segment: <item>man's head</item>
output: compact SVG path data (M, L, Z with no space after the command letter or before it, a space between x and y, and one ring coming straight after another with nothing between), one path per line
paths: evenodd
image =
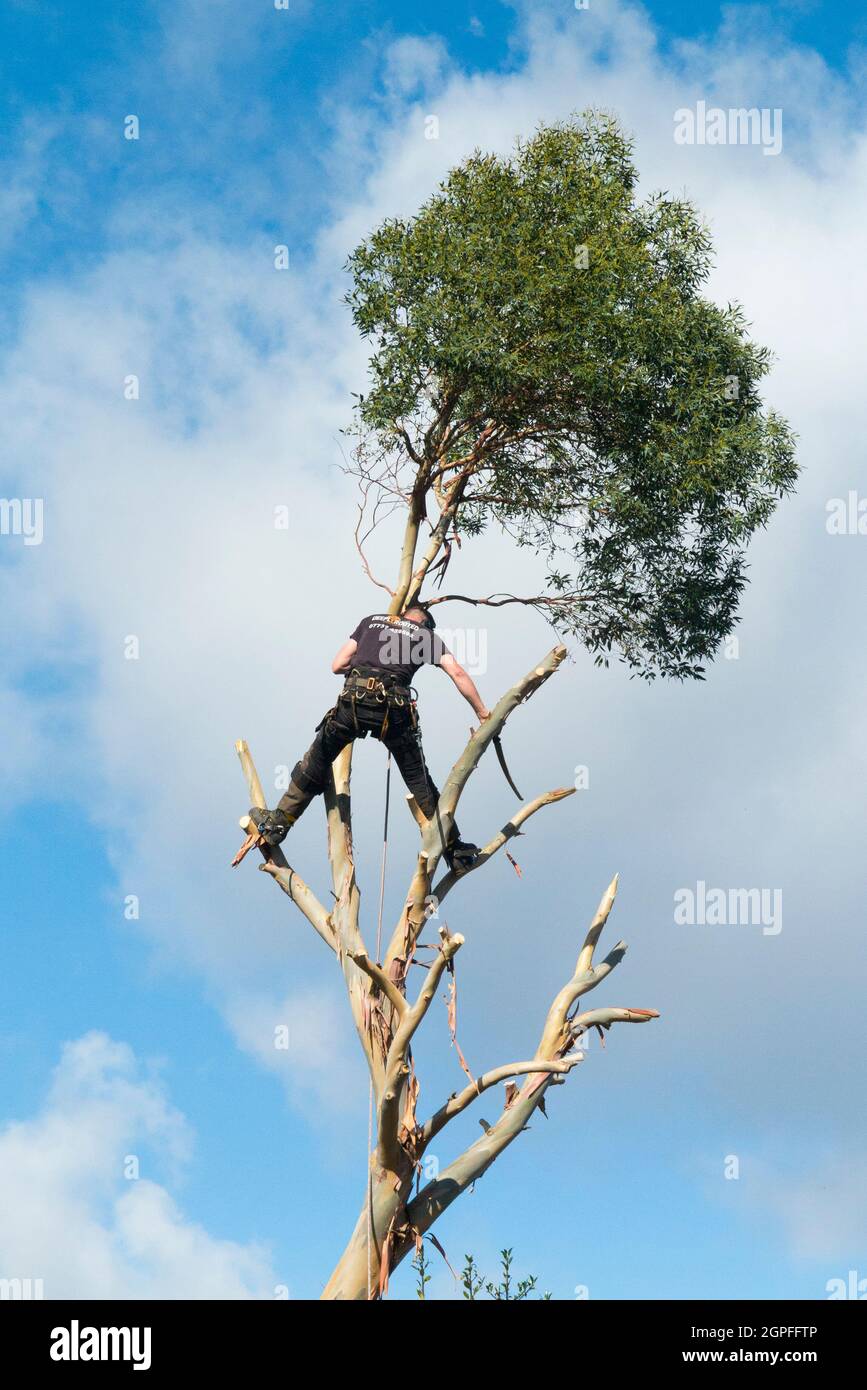
M421 603L415 602L408 607L404 612L403 616L431 630L435 629L435 622L433 616L427 606Z

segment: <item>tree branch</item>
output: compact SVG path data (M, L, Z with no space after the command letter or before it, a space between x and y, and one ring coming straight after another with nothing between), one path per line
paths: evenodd
M272 876L284 892L300 910L324 941L334 951L338 950L330 918L324 906L315 896L304 881L279 854L280 863L275 857L275 850L271 848L271 857L259 866L260 870Z
M460 1092L453 1093L448 1100L423 1126L422 1132L424 1148L456 1115L461 1113L486 1090L516 1075L547 1073L555 1074L568 1073L576 1065L583 1060L584 1054L580 1052L546 1062L535 1059L503 1065L481 1075L470 1083Z
M237 740L235 746L248 787L251 805L265 809L267 805L261 783L246 740Z
M400 1019L409 1008L406 1000L393 982L378 964L371 961L363 950L349 953L352 960L371 980L388 999Z
M569 1061L576 1028L580 1031L596 1022L603 1028L616 1021L645 1022L660 1015L652 1010L624 1009L602 1009L568 1022L565 1017L568 999L574 999L597 983L622 957L625 946L617 946L592 980L592 953L614 900L617 881L615 877L603 897L579 955L575 975L555 998L548 1012L536 1056L528 1066L527 1079L508 1101L497 1121L407 1205L407 1228L395 1253L395 1263L457 1197L481 1177L499 1155L524 1129L543 1099L545 1091L556 1080L561 1068L552 1068L549 1063ZM439 1110L423 1128L423 1135L436 1133L452 1117L447 1113L450 1104L472 1092L465 1104L470 1104L476 1089L469 1087Z
M608 1029L614 1022L643 1023L660 1016L658 1011L645 1009L614 1007L607 1007L585 1012L570 1021L573 1032L577 1029L576 1036L594 1026Z
M366 493L363 493L363 501L358 506L359 515L354 534L355 543L364 571L369 579L374 585L383 589L392 597L394 592L389 586L375 577L372 572L364 551L363 546L365 540L375 526L375 510L374 514L374 521L371 527L364 536L360 536L360 532L367 500Z
M528 699L559 667L567 654L566 647L558 645L507 692L495 706L488 719L476 729L446 779L434 817L425 823L419 859L401 917L393 933L384 961L386 970L397 960L409 961L416 941L427 919L426 900L430 892L430 881L454 822L455 811L463 788L495 735L500 732L511 713Z
M450 527L454 520L472 470L467 469L455 479L448 492L446 502L435 525L419 566L413 573L405 595L404 608L417 598L429 568L436 558L446 539Z
M280 847L270 847L258 838L253 842L261 851L264 861L259 867L273 877L331 949L336 951L336 943L331 921L327 910L300 876L291 868ZM235 745L247 783L251 806L267 807L264 792L246 740L238 740ZM255 828L247 815L241 818L241 827L248 831L248 839L252 839Z
M369 959L359 926L360 894L356 880L352 834L350 788L352 743L335 759L325 791L325 800L328 829L328 846L335 902L330 913L337 946L337 953L344 977L357 1033L368 1064L375 1095L380 1097L383 1081L388 1027L371 1001L368 982L371 974L356 962L359 956Z
M440 801L442 809L454 811L464 786L477 765L483 753L517 707L525 703L557 670L567 655L567 648L559 643L499 700L489 716L473 734L448 775Z
M397 1168L400 1158L399 1131L399 1111L405 1080L410 1071L409 1052L411 1041L428 1011L441 978L465 940L460 934L451 935L443 924L439 929L442 942L437 955L430 967L413 1005L405 1009L388 1052L379 1118L378 1154L381 1165L390 1170Z
M510 604L556 609L569 607L590 596L576 593L554 596L541 596L521 597L508 594L476 598L460 594L448 594L424 600L429 607L445 602L458 601L477 606L489 606L498 607Z
M544 1054L558 1046L564 1033L568 1011L579 997L593 988L619 963L626 951L625 942L619 942L601 965L594 969L592 963L595 948L615 901L619 878L616 874L603 894L579 955L573 977L558 994L550 1008L539 1050Z
M552 804L574 794L575 787L556 789L540 795L523 805L498 833L481 849L477 858L470 867L458 875L450 870L437 882L432 891L432 896L439 904L455 884L482 866L510 840L521 834L520 826L538 810L547 805Z
M427 467L421 467L418 472L412 491L405 528L397 583L389 609L389 614L397 616L403 612L412 579L415 555L421 523L426 514L425 499L429 485Z

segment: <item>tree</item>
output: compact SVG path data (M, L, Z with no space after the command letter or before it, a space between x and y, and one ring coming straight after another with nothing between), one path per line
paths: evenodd
M710 238L690 204L659 195L638 203L630 144L613 119L589 112L570 123L542 128L509 159L476 153L453 172L413 219L385 221L350 257L350 304L356 324L372 344L369 391L357 402L353 464L362 491L356 541L367 576L389 593L389 612L399 614L420 594L433 603L528 604L544 614L559 634L576 637L603 663L615 652L639 676L698 677L736 620L748 541L796 479L792 435L784 421L762 409L758 388L770 355L749 341L739 308L719 309L699 294L709 268ZM432 822L410 801L421 837L402 912L384 952L369 953L353 854L350 788L351 746L336 760L325 798L333 900L327 909L277 850L261 845L263 864L337 956L370 1075L376 1121L366 1198L356 1226L323 1294L329 1298L375 1298L387 1291L389 1275L420 1243L443 1212L486 1171L581 1060L580 1039L591 1029L659 1017L654 1010L605 1007L581 1012L579 1001L622 961L624 942L595 964L594 951L614 901L617 878L606 889L570 976L549 1007L533 1057L482 1072L422 1120L411 1044L465 940L442 925L421 987L412 999L406 982L433 912L465 875L439 871L442 847L468 779L505 723L560 667L567 650L560 642L505 693L453 763ZM548 571L544 591L529 595L423 595L423 586L442 581L457 540L479 536L493 523L545 558ZM437 1178L412 1191L428 1145L485 1091L506 1085L504 1110ZM395 587L375 578L363 549L370 532L397 510L405 516ZM561 787L528 800L484 847L472 873L496 855L537 811L573 793ZM253 805L266 804L247 745L238 745Z
M732 627L745 581L745 545L796 480L791 430L774 412L763 412L757 387L770 366L770 353L748 341L740 308L720 309L698 293L710 266L710 237L691 204L659 194L637 203L630 144L612 119L589 112L581 121L543 128L508 160L477 153L454 171L411 221L387 220L349 257L355 285L348 298L358 328L374 343L371 390L357 403L358 469L367 499L407 504L409 511L395 610L416 594L452 535L477 535L493 523L548 560L546 593L467 601L532 603L604 661L613 649L640 675L696 676ZM420 564L413 558L430 501L439 511Z

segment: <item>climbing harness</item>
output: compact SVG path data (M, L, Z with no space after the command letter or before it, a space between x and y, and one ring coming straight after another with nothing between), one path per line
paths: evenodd
M389 679L385 673L367 674L359 668L353 668L347 677L340 697L340 701L347 701L351 704L353 723L356 733L360 733L357 710L358 703L371 703L386 706L384 719L378 737L384 739L392 709L408 708L413 729L417 729L417 693L414 688Z

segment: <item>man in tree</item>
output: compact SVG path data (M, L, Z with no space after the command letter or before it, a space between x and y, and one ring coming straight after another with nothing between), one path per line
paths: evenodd
M333 659L332 672L347 677L337 702L318 723L315 740L293 770L289 787L273 812L254 806L249 815L267 845L279 845L313 799L324 791L333 761L348 744L371 733L383 742L394 757L406 785L423 814L430 821L435 815L440 793L428 771L422 746L412 676L426 663L445 670L482 723L490 714L470 676L437 636L433 617L425 605L415 603L400 616L376 614L363 618ZM462 840L454 825L444 843L444 855L455 872L465 871L476 859L478 847Z
M413 216L385 219L350 255L348 304L372 352L365 392L357 397L354 464L362 495L356 545L371 580L362 542L380 522L401 513L404 524L388 615L417 623L421 600L476 539L489 529L538 555L548 577L525 593L441 593L427 603L528 604L602 664L618 656L637 677L699 680L734 626L748 577L747 548L798 478L793 436L787 422L763 405L760 388L772 358L748 337L745 315L735 303L720 307L703 295L712 259L709 232L691 203L662 193L640 198L631 142L611 114L591 112L540 129L508 155L476 152L453 169ZM392 1272L518 1137L582 1057L579 1039L615 1023L647 1023L656 1010L613 1007L583 1009L581 1001L623 960L624 942L595 964L593 954L615 898L616 876L604 894L569 979L553 999L532 1057L478 1074L425 1117L411 1048L464 939L440 922L438 943L424 940L431 896L443 902L457 875L439 873L443 845L468 780L510 717L558 670L568 653L561 641L503 695L454 762L437 805L433 787L403 906L388 942L369 949L354 858L348 753L333 764L326 789L333 902L322 903L279 851L258 840L267 870L337 957L370 1075L376 1124L364 1203L323 1295L327 1299L382 1298ZM432 1143L442 1155L450 1126L484 1091L508 1082L501 1114L419 1190L418 1174ZM397 736L384 701L367 704L355 731L352 704L342 700L325 720L348 725L322 759L370 727L386 742ZM540 809L575 794L574 785L545 791L520 806L470 867L480 870ZM264 794L244 740L237 745L252 801ZM334 664L350 674L361 653L360 628ZM435 952L418 992L409 984L421 945ZM575 896L569 860L557 866L567 902ZM484 571L487 586L496 584L496 551ZM289 793L291 815L310 798ZM449 1019L454 1047L454 985Z

